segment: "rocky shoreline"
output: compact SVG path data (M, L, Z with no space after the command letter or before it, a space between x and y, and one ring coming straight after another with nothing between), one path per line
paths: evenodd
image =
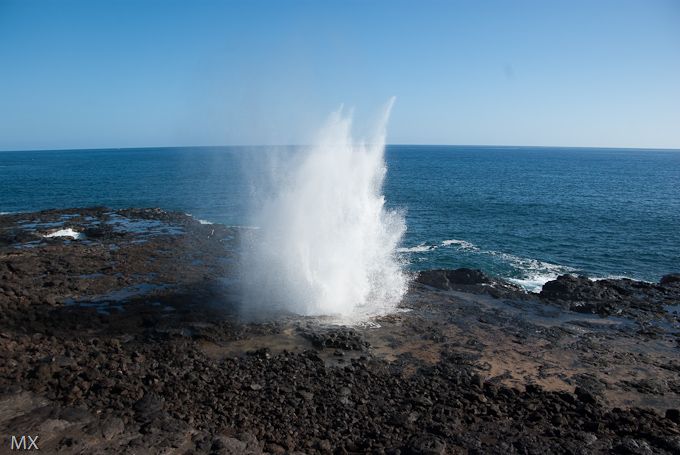
M398 312L349 328L327 320L284 315L268 321L245 321L240 317L237 279L238 229L202 223L188 215L153 209L88 208L0 215L0 452L9 451L11 435L35 435L43 453L162 453L166 454L323 453L461 454L466 453L680 453L680 276L668 275L657 284L625 280L592 281L582 277L563 276L546 284L540 294L529 294L513 285L468 269L424 271L414 281Z

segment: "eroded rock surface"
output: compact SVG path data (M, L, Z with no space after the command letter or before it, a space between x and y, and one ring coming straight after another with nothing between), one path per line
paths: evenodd
M592 280L581 276L563 275L554 280L546 283L540 293L541 299L553 303L561 304L573 311L596 314L603 316L618 315L627 315L634 318L647 318L662 317L666 312L666 306L678 305L680 301L680 281L675 280L676 275L665 275L658 284L642 282L628 279L614 279Z
M352 453L432 454L479 453L680 453L680 360L678 353L677 280L668 277L659 285L618 280L592 281L561 276L540 295L528 295L515 286L470 270L425 272L415 281L398 312L349 329L332 321L283 315L270 321L243 321L233 280L239 231L233 228L202 224L187 215L156 210L114 210L95 208L0 216L0 429L5 451L11 434L38 435L42 453L161 453L165 454ZM68 229L82 235L77 238L45 235Z

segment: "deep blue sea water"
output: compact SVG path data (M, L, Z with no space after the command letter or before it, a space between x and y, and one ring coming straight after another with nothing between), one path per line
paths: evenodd
M389 207L405 210L408 230L400 251L413 269L472 266L535 288L548 279L564 272L582 273L592 277L623 276L656 282L665 272L680 271L680 152L656 150L438 146L389 146L386 153L388 172L384 190ZM256 161L263 149L224 147L57 151L0 152L0 212L32 211L41 209L101 205L113 207L156 207L187 212L201 219L233 225L246 225L253 180L246 163Z

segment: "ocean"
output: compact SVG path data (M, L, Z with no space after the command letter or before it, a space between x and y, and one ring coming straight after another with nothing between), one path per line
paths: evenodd
M579 273L593 278L624 277L656 282L665 273L680 271L680 151L662 150L531 147L431 146L391 145L386 150L387 173L384 191L387 206L404 212L408 229L398 253L410 269L472 267L511 280L533 291L561 273ZM0 152L0 212L22 212L46 209L102 205L113 208L156 207L189 213L202 220L236 226L249 226L249 207L265 169L265 149L257 147L163 148Z

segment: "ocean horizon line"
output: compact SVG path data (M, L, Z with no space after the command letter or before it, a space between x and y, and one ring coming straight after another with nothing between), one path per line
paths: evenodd
M35 152L93 151L112 151L170 149L208 149L231 148L273 148L312 147L312 144L223 144L221 145L198 145L146 146L112 147L86 147L64 148L41 148L19 149L0 149L0 153ZM425 147L458 148L501 149L558 149L581 150L616 150L651 151L680 152L680 147L626 147L604 146L574 146L552 145L509 145L487 144L464 144L388 143L385 147Z

